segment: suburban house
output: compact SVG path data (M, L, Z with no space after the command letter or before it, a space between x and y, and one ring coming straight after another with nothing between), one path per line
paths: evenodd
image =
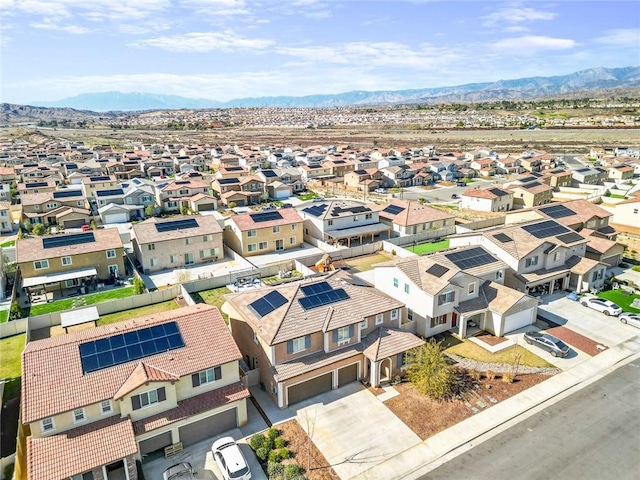
M21 274L23 288L30 290L38 288L47 291L60 291L62 294L64 289L74 289L84 283L94 283L98 280L106 280L125 274L124 255L124 248L117 229L99 229L87 232L27 238L16 241L16 262Z
M248 366L259 370L260 382L277 405L283 408L319 394L367 378L374 387L403 373L405 351L421 346L425 342L413 334L402 329L402 302L360 282L354 281L347 273L336 271L326 276L270 288L254 289L226 296L229 308L230 328Z
M177 179L170 182L158 184L156 188L156 203L164 210L170 212L178 212L184 209L193 209L192 207L197 206L199 210L215 210L217 207L217 202L215 198L209 194L210 189L210 185L206 182L199 180L185 179L179 180Z
M549 185L555 189L558 189L562 187L571 187L572 185L573 177L572 172L557 168L550 170L545 170L542 172L542 176L540 180Z
M584 229L589 229L601 236L615 241L618 232L608 224L612 215L609 211L587 200L579 199L560 203L556 203L549 205L535 208L535 211L542 215L542 218L550 218L576 231L580 231ZM510 223L508 219L510 215L507 215L507 223Z
M517 185L511 184L509 185L509 189L513 194L513 202L514 206L527 207L533 207L546 204L551 202L553 198L553 187L539 181L530 181L532 182L522 183Z
M48 192L52 192L56 190L59 183L56 183L52 181L43 181L32 181L24 183L17 183L17 192L19 196L30 194L44 193Z
M497 173L502 174L516 174L520 173L525 170L520 166L520 162L517 158L510 155L506 156L495 158L495 168Z
M367 204L351 200L330 200L321 202L315 202L310 205L304 206L297 209L304 220L304 234L323 241L323 242L338 243L346 242L349 247L353 238L361 243L367 239L374 241L376 236L386 232L386 238L390 238L391 226L380 222L379 211L373 209Z
M204 215L172 217L168 219L160 219L153 217L132 226L132 238L133 250L145 273L168 269L184 268L185 266L216 261L224 256L222 240L222 229L214 216Z
M65 228L77 228L90 223L92 218L90 210L86 208L87 203L82 190L67 189L45 193L31 194L26 194L21 197L21 222L28 228L40 223L47 227L55 225Z
M278 210L234 215L225 220L224 240L227 245L236 252L245 257L294 249L298 249L303 246L303 219L294 208L282 208Z
M251 204L259 204L262 198L264 182L257 176L252 177L232 178L222 178L216 179L212 182L211 186L213 190L219 197L222 204L228 207L232 203L238 206L245 206ZM255 187L260 184L260 188ZM253 180L247 180L248 178Z
M303 182L326 179L327 178L332 178L334 177L331 166L326 166L319 164L303 164L297 167L297 168L301 175L301 179Z
M608 168L606 170L608 174L606 178L610 181L620 182L626 180L631 180L634 176L634 167L630 165L623 164L619 164Z
M491 188L481 189L477 188L473 189L468 189L462 193L461 209L466 209L487 212L502 212L511 210L513 207L513 192L497 187L489 187Z
M578 187L582 184L591 185L601 185L608 176L607 171L598 167L592 168L586 167L572 171L572 186Z
M450 227L455 227L455 215L450 214L430 207L417 201L392 199L389 203L375 207L379 212L379 216L380 222L391 226L392 231L402 236L419 234L423 232L433 232ZM447 233L443 232L442 237Z
M119 184L114 175L102 175L98 176L82 177L82 188L86 198L89 200L94 200L96 190L108 190L116 188L119 188Z
M146 176L151 177L161 177L161 178L175 174L174 162L171 157L163 157L161 158L147 160L144 164L144 169Z
M462 337L467 336L467 321L474 321L482 329L499 336L535 322L538 302L534 298L505 286L504 281L507 265L480 245L452 249L434 254L404 258L375 265L375 287L406 304L407 320L419 335L428 337L453 329Z
M32 433L27 438L27 476L31 480L90 479L118 479L137 480L136 460L143 461L147 455L174 446L185 447L247 423L246 399L250 393L239 379L239 361L242 357L217 307L200 304L51 338L29 342L22 355L22 388L21 421Z
M349 190L361 191L367 194L379 188L384 178L383 174L379 170L374 168L375 169L363 170L355 170L344 175L344 185Z
M379 170L383 176L383 180L382 181L385 186L392 187L406 187L411 186L413 176L415 175L416 171L408 165L403 164L399 165L384 167Z
M10 203L6 201L0 201L0 234L9 234L13 233L13 224L11 216L10 207Z

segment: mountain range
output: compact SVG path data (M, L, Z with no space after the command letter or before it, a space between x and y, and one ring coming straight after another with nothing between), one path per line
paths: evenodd
M253 97L236 99L224 102L199 98L188 98L178 96L135 92L131 93L113 92L87 93L53 102L32 102L41 107L63 107L98 112L222 108L257 107L305 107L314 108L323 107L380 105L389 104L432 104L448 102L487 102L505 100L516 100L549 97L572 96L576 93L625 89L640 90L640 65L620 68L594 68L561 76L535 77L451 86L403 90L357 91L335 94L300 96Z

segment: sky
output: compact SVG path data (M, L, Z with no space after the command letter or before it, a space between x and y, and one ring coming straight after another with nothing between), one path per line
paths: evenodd
M640 66L640 1L572 1L568 0L515 2L488 1L380 0L0 0L0 101L15 103L53 101L87 92L146 92L225 101L237 98L266 96L327 94L361 90L390 90L436 87L537 76L562 75L594 67Z

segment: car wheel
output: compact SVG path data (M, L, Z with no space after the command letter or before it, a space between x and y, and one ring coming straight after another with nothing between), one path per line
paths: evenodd
M557 352L556 352L552 350L551 353L550 351L551 356L556 357L558 356Z
M588 303L586 302L581 302L582 305L586 307L588 307Z
M627 324L627 320L623 318L620 319L621 323L626 324Z
M605 316L609 316L610 314L610 312L606 310L604 311L603 312Z

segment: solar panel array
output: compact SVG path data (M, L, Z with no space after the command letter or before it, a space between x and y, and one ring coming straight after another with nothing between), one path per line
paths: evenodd
M275 211L269 211L271 212L258 213L254 214L250 214L251 219L256 223L258 223L276 220L282 220L283 218L279 212Z
M303 297L298 300L304 310L308 310L351 298L343 288L338 289L334 289L320 293Z
M302 211L310 214L311 215L318 217L324 214L325 210L327 209L328 205L323 203L323 204L318 205L314 205L310 207L304 208Z
M185 219L166 222L158 223L155 224L157 232L160 233L184 229L197 228L198 226L197 220L192 218L190 219Z
M516 179L520 182L524 183L536 180L536 177L532 176L527 176L527 177Z
M74 234L68 235L60 235L47 238L43 238L43 248L47 249L52 248L82 244L95 242L94 232L85 232L83 233Z
M261 172L265 177L270 178L277 177L277 174L272 170L262 170Z
M438 264L433 264L430 268L426 270L426 273L436 277L440 277L449 271L449 268L446 267Z
M459 268L464 270L497 262L497 259L492 255L480 247L473 248L448 254L444 256Z
M138 330L112 336L80 344L79 349L83 373L85 374L171 350L184 347L184 343L176 321L164 324L156 325Z
M90 181L93 182L109 181L111 177L107 176L97 176L95 177L90 177Z
M566 244L571 244L585 239L580 235L579 234L574 232L570 232L570 233L563 234L558 236L557 239L561 241Z
M301 288L305 296L309 296L329 291L333 289L328 282L320 282L309 285L303 286Z
M560 204L561 205L554 205L538 209L543 213L548 216L555 219L575 215L576 213L565 206Z
M276 309L283 305L287 303L287 299L283 295L276 291L273 291L253 302L249 305L260 317L264 317Z
M541 184L541 183L537 181L532 181L534 182L529 182L525 184L521 185L521 187L525 189L529 189L540 186Z
M502 243L507 243L513 241L513 239L507 235L503 233L499 233L499 234L494 235L494 239L495 238Z
M229 184L239 183L239 179L237 178L221 178L223 179L218 179L218 183L222 185Z
M405 210L405 208L400 206L394 205L389 205L382 211L392 215L396 215L400 213Z
M26 183L25 186L26 188L30 188L47 187L49 183L45 182L34 182L32 183Z
M370 212L371 210L370 208L363 206L356 206L345 208L339 207L341 206L337 206L331 209L331 216L336 217L345 212L350 212L348 213L354 214Z
M124 193L122 189L111 189L107 190L103 190L97 191L95 192L97 197L101 197L119 195L123 195Z
M526 231L535 237L539 239L547 238L547 237L565 234L571 232L568 228L563 226L552 220L549 220L530 225L526 225L521 228Z
M82 191L78 190L70 189L66 189L68 190L64 190L53 192L53 198L64 198L80 196L82 195Z
M490 192L499 197L507 195L509 195L509 192L507 192L498 188L492 188L488 190L490 191Z

